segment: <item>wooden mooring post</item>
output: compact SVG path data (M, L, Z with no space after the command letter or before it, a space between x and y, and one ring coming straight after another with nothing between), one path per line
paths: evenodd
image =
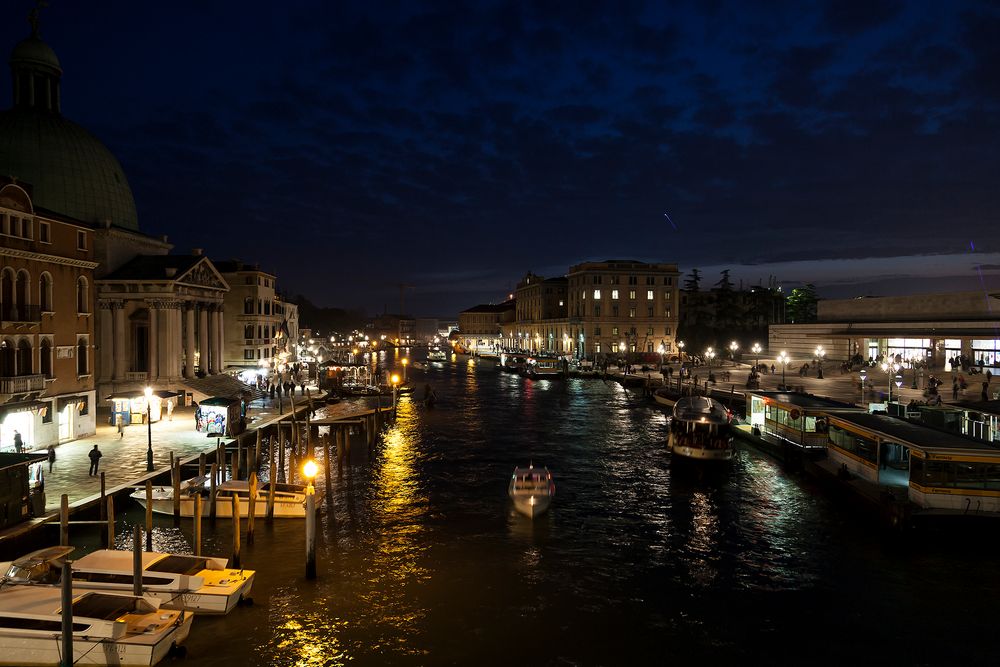
M202 538L201 534L202 530L202 497L199 493L194 496L194 555L199 557L201 554L201 544Z
M241 568L240 541L241 539L240 504L238 496L234 493L231 497L231 504L233 528L233 545L232 568Z
M173 487L173 507L174 525L179 527L181 512L181 496L180 492L181 486L181 475L180 460L178 456L176 460L171 452L172 475Z
M259 470L261 459L263 435L262 431L259 427L257 430L257 434L255 450L253 461L252 468L255 471Z
M212 463L210 475L210 493L209 498L210 508L209 506L210 519L214 522L216 515L216 498L218 473L219 463Z
M203 452L199 455L198 468L198 477L202 478L205 476L207 464L207 455Z
M286 482L285 465L285 443L283 435L283 425L280 421L278 424L278 439L276 445L278 449L278 468L279 482Z
M69 502L67 494L62 494L60 501L60 546L69 546Z
M152 486L152 479L147 479L145 483L146 511L145 509L145 525L146 551L152 551L153 521L153 509Z
M251 546L254 542L254 533L256 506L257 502L258 480L256 472L250 471L249 478L248 519L248 527L247 544Z
M106 500L107 506L107 549L110 550L114 549L115 539L115 519L114 496L108 496Z

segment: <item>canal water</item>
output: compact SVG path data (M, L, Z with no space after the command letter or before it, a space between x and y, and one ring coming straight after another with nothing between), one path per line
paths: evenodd
M974 528L976 537L922 534L902 539L887 536L879 524L745 445L730 472L706 476L671 461L664 448L666 415L637 392L599 380L533 381L461 360L410 372L417 394L401 400L397 422L370 457L357 445L342 476L337 475L322 504L318 580L304 580L303 522L259 522L254 546L244 544L244 565L258 570L252 607L238 608L226 618L197 618L183 665L198 667L233 665L610 665L742 661L748 664L982 664L991 660L1000 576L996 548L979 536L991 526ZM558 490L550 511L533 522L514 513L505 491L513 466L530 462L552 469ZM175 530L168 519L155 535L158 549L189 551L190 522ZM228 521L205 529L205 553L229 554L232 538ZM432 410L420 404L424 382L433 385L439 400Z

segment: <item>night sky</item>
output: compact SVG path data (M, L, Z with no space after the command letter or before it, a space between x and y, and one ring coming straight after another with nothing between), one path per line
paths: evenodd
M526 271L561 276L572 263L613 258L676 262L683 272L700 267L706 288L728 267L737 282L816 283L823 297L1000 288L1000 4L976 2L777 2L441 4L363 2L51 2L41 17L41 34L63 63L63 114L98 135L121 160L136 198L140 228L151 235L167 234L179 253L201 246L215 260L239 258L276 273L285 294L303 293L319 305L399 311L399 283L409 284L403 309L413 315L450 317L476 303L501 301ZM29 1L4 2L0 28L5 53L28 34ZM0 103L10 107L10 72L4 67Z

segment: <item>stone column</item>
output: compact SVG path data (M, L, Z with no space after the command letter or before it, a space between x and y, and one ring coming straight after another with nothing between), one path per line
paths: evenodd
M101 300L98 305L99 309L98 332L97 331L100 350L98 357L98 381L102 383L109 382L112 376L114 355L114 333L113 302L109 300Z
M218 338L219 334L218 327L218 307L216 303L209 306L209 350L210 354L208 367L210 374L215 374L221 371L218 356Z
M205 303L200 303L199 332L199 368L204 374L208 374L208 364L210 355L208 338L209 320L207 306Z
M147 306L149 315L148 326L148 372L147 381L151 384L156 381L159 375L159 304L156 302L147 302Z
M124 381L126 369L128 351L126 348L126 324L124 306L124 302L119 300L112 303L114 327L113 360L113 380L116 382Z
M185 333L184 350L186 363L184 373L185 378L191 378L195 377L195 369L194 365L195 351L195 304L192 300L185 303Z
M161 357L161 377L165 375L171 380L176 380L180 375L181 352L182 342L181 311L182 301L169 301L163 313L166 319L162 329L164 344L164 353Z
M217 356L218 362L218 367L221 372L226 367L224 358L225 352L225 339L224 316L224 306L219 303L217 316L218 326L218 352Z

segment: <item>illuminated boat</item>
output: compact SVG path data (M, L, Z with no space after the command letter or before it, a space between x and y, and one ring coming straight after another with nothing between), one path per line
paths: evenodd
M555 493L555 485L550 471L546 468L534 468L532 464L527 467L515 467L509 486L508 492L517 511L532 519L547 510Z
M15 585L0 590L0 665L24 667L33 666L59 666L70 662L74 665L99 665L129 667L148 667L157 664L176 650L189 634L194 615L186 611L159 609L157 600L148 597L89 591L72 595L72 661L62 660L62 593L59 587Z
M305 518L306 487L302 485L278 483L275 488L274 518ZM248 515L250 490L248 481L236 480L227 480L218 485L216 492L216 517L232 517L232 498L235 494L238 500L240 516L245 519ZM194 516L194 497L200 494L203 498L203 516L211 513L208 504L210 492L209 482L205 476L187 480L181 485L180 516L188 518ZM161 514L173 515L173 486L153 486L152 491L152 511ZM256 497L255 517L265 517L270 483L265 483L259 487ZM145 488L138 488L129 496L146 508L146 495ZM316 501L318 505L323 495L317 490Z
M676 457L706 461L731 461L735 456L735 447L731 425L732 414L719 402L711 398L703 396L687 396L679 399L674 406L669 429L668 447Z
M428 350L427 357L427 362L443 362L448 360L448 353L442 348L438 346L433 346Z
M182 555L145 551L142 555L142 585L144 595L156 598L162 608L185 610L197 613L227 614L242 600L249 598L255 574L253 570L226 569L226 558ZM133 589L133 555L131 551L99 550L73 561L73 589L78 592L90 590L130 594ZM59 585L61 569L56 562L74 550L72 546L49 548L34 552L9 566L4 582L14 584Z
M561 379L564 375L564 365L563 360L557 357L532 357L527 359L527 363L524 369L525 376L537 379Z

